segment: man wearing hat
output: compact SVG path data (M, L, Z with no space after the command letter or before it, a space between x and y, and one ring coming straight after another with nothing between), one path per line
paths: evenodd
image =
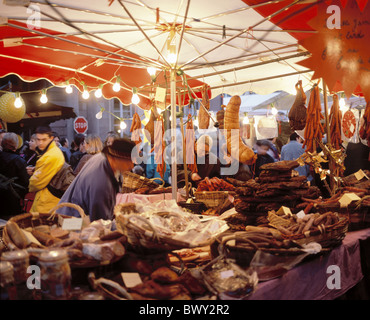
M115 177L116 173L127 171L131 171L134 166L132 156L135 143L128 139L116 139L111 146L105 146L101 153L95 155L86 163L64 194L59 203L72 203L78 205L84 210L85 214L89 216L91 221L102 219L107 220L113 219L113 212L116 202L116 196L119 190L119 183ZM64 207L58 210L58 213L73 216L79 217L78 212L74 209L68 207Z

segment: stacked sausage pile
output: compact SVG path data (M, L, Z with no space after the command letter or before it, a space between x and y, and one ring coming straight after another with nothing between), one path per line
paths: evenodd
M309 187L305 176L298 176L293 169L299 166L298 162L294 161L281 161L261 166L262 171L259 178L249 180L242 186L236 188L236 194L234 204L236 209L244 223L250 225L266 223L266 217L269 210L277 210L282 206L293 208L298 204L302 202L301 197L315 199L320 196L319 190L315 187Z

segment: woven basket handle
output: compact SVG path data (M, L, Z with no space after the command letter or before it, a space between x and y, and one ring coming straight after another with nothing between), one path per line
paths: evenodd
M158 236L157 235L156 231L151 223L145 218L141 216L137 215L130 215L128 218L129 222L135 225L139 228L141 228L138 225L131 221L132 218L135 218L140 220L148 225L153 233L153 236L154 238Z
M226 256L226 243L232 240L237 240L251 245L254 249L258 250L259 249L257 245L254 242L247 238L239 237L238 237L234 235L230 235L223 238L218 248L220 255L224 255Z
M50 219L57 213L56 210L62 207L68 207L76 209L80 215L81 218L85 218L86 216L83 209L78 205L71 203L60 203L49 211L50 217Z
M152 178L148 180L155 182L156 184L155 180L159 180L162 181L162 185L160 186L164 187L165 183L166 182L162 179L157 177L156 178Z
M124 299L113 293L103 286L103 284L112 288L116 290L121 294L127 299L129 300L133 300L132 296L128 293L126 289L117 283L111 280L104 278L95 279L95 274L91 271L88 276L88 279L90 284L93 288L94 289L99 289L118 300L124 300Z

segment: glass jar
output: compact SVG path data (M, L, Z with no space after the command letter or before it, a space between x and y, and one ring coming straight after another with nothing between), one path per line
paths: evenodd
M3 253L1 257L1 261L6 261L12 264L14 273L14 280L17 287L18 299L23 300L27 300L32 299L32 290L28 289L26 284L28 276L27 270L29 266L29 253L25 250L17 250L13 251L8 251Z
M0 261L0 300L17 300L17 293L14 278L14 273L12 264L6 261Z
M66 250L62 249L57 249L44 252L40 255L39 260L41 280L41 287L42 299L49 300L65 300L70 298L71 288L71 270L68 261L68 255Z
M16 283L17 284L21 283L26 282L28 277L27 270L29 266L29 255L27 251L25 250L16 250L14 251L8 251L3 253L1 257L1 260L10 262L13 266L14 274L14 279Z

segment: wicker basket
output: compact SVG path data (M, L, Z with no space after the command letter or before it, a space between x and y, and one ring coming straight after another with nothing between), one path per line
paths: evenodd
M56 210L62 207L68 207L76 209L79 213L82 218L86 218L86 215L81 207L77 205L70 203L63 203L58 205L49 211L49 213L36 213L38 212L20 214L9 219L8 222L16 222L20 229L25 229L31 227L33 228L38 226L43 225L51 226L58 223L58 216L62 216L64 218L72 218L71 216L56 214ZM3 230L3 242L9 249L14 250L19 249L13 242L8 234L6 224Z
M121 214L116 216L117 229L127 237L127 241L135 252L142 254L149 254L165 252L170 252L174 250L179 250L185 248L190 248L206 246L213 243L214 239L198 243L191 245L187 242L176 240L169 236L161 235L157 232L152 224L144 217L136 214L131 214L127 215ZM142 221L148 228L144 228L137 223L138 220ZM160 213L163 215L170 214L168 213Z
M316 242L320 244L324 248L329 248L337 246L341 244L348 230L349 224L349 220L348 216L339 215L339 221L332 225L326 227L322 226L316 230L312 231L308 231L303 234L299 234L287 235L281 234L285 239L292 240L302 245L312 242Z
M196 214L200 214L205 211L206 211L207 207L206 206L203 202L187 203L185 202L187 201L182 201L178 202L178 205L183 208Z
M242 233L238 233L238 235L234 234L225 235L221 238L218 238L215 243L211 247L211 251L212 257L219 255L223 255L228 258L235 260L237 264L244 268L249 267L250 263L254 256L257 250L276 255L287 256L298 255L306 253L302 249L298 248L291 248L287 249L281 248L268 248L260 247L255 243L248 238L248 236L243 236ZM228 242L233 241L233 240L239 242L234 245L228 245ZM242 245L244 244L248 244L248 246Z
M236 192L224 191L196 191L195 194L196 201L201 202L203 202L208 208L212 208L217 207L221 205L227 200L229 195L234 195L235 193Z
M136 174L128 171L127 171L123 173L122 193L130 193L136 191L136 190L141 188L148 187L154 189L158 187L160 185L157 183L153 181L155 180L162 180L164 186L164 182L163 180L159 178L155 178L149 179L145 177Z

